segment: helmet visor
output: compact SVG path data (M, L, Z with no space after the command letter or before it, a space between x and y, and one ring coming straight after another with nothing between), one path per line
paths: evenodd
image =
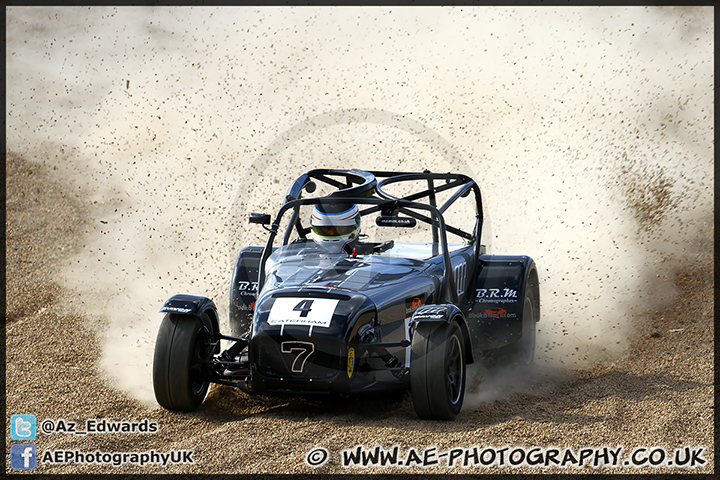
M347 236L353 233L356 229L358 225L347 225L343 226L329 225L317 225L312 227L312 232L316 235L320 237L340 237Z

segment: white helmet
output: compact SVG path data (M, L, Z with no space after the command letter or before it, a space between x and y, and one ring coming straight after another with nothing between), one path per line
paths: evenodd
M312 213L311 222L311 236L313 240L324 247L334 251L340 252L344 246L358 238L361 217L357 205L353 204L349 206L346 202L345 204L320 204L315 206Z

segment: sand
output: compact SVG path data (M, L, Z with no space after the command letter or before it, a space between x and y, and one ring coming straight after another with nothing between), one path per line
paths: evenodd
M455 422L422 421L416 418L409 393L398 400L364 399L337 405L283 397L251 397L229 387L215 386L199 410L192 413L171 412L141 403L111 385L99 369L100 344L97 336L104 325L91 325L80 315L67 313L66 305L78 299L55 282L58 267L81 248L91 206L80 198L75 198L43 168L12 154L7 159L8 240L7 249L7 420L14 413L34 413L39 420L61 418L84 426L87 419L139 421L145 419L159 424L158 433L100 434L81 436L65 433L38 436L34 443L40 452L57 449L104 452L194 450L194 465L160 466L40 465L37 473L359 473L383 472L452 473L608 472L659 473L679 471L673 467L569 468L518 466L401 468L342 468L341 451L359 446L423 450L435 446L439 452L459 447L550 447L579 449L583 447L623 447L622 459L637 447L662 447L671 453L684 446L705 447L703 457L708 463L691 471L708 473L714 470L713 321L713 256L705 255L703 264L676 273L675 283L680 292L673 304L661 310L643 312L634 319L637 329L626 355L588 369L569 369L553 375L527 375L524 391L464 410ZM317 470L306 465L304 456L318 445L329 450L330 460ZM710 237L696 239L710 252L713 243Z

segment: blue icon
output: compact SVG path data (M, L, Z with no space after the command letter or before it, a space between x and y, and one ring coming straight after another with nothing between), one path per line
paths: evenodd
M32 444L12 444L10 453L11 461L11 468L17 470L35 470L37 463L37 455L36 446Z
M11 440L33 440L36 438L37 430L37 423L36 416L32 414L17 414L11 416L10 429L11 427Z

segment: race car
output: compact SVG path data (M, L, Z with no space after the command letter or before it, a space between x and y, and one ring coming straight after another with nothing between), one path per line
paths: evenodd
M249 221L268 230L266 245L248 246L239 251L232 276L229 311L230 334L220 334L218 309L210 298L180 293L167 300L160 311L165 313L156 340L153 367L154 393L159 404L167 409L190 411L200 407L211 383L234 386L249 394L332 395L344 397L409 389L416 414L423 419L452 420L459 414L463 404L468 364L496 361L526 366L534 361L536 326L541 314L537 267L529 256L489 255L481 241L483 210L479 186L463 173L399 172L317 169L302 174L291 184L274 219L269 214L251 213ZM324 192L312 195L320 186Z

